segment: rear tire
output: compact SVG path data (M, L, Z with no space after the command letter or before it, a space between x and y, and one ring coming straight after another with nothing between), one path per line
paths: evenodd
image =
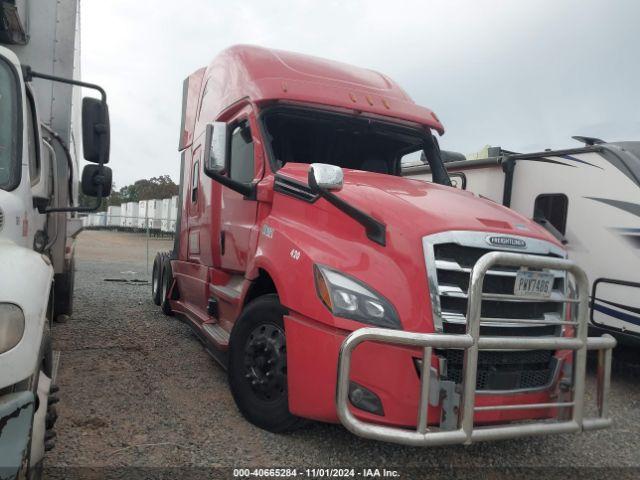
M161 305L162 299L162 286L163 258L163 254L158 253L154 260L152 274L152 298L155 305Z
M282 314L282 307L276 294L268 294L260 297L250 302L245 308L238 319L231 334L229 352L228 376L232 394L240 411L247 420L258 427L275 433L292 431L304 425L306 421L291 414L289 410L288 399L286 355L286 339Z

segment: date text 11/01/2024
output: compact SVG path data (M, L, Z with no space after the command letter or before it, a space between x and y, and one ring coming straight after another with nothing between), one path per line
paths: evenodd
M362 468L358 469L352 468L307 468L303 469L287 468L266 468L248 469L234 469L233 474L234 478L268 477L291 478L299 477L312 478L400 478L400 473L396 470L381 468Z

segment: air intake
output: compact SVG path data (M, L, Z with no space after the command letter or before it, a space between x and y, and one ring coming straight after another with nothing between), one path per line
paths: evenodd
M2 209L0 207L0 231L2 230L4 223L4 213Z

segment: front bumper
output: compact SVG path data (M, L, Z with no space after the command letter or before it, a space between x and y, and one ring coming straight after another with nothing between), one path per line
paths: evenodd
M341 346L339 359L336 398L336 409L340 422L348 429L359 436L409 445L428 446L462 443L468 444L474 441L506 439L528 435L575 432L610 427L607 399L610 383L611 353L617 342L610 336L587 338L589 302L588 282L585 273L569 260L501 252L492 252L481 257L472 270L468 296L467 329L465 334L422 334L375 328L364 328L351 333ZM571 327L574 337L480 337L482 299L510 301L531 300L531 298L483 293L484 274L494 265L565 270L572 274L576 283L578 297L566 297L559 300L577 307L576 321L559 321ZM390 344L422 348L422 358L417 416L413 430L389 426L366 419L357 418L352 411L349 399L349 386L351 379L351 357L357 346L365 342ZM573 351L573 375L563 387L564 395L551 395L545 400L510 403L498 402L492 405L481 404L476 387L478 352L484 350L517 350L538 349L558 351ZM435 399L447 413L449 417L436 428L431 428L430 405L432 382L432 356L434 348L445 349L464 349L463 382L450 391L440 390ZM584 418L584 405L586 374L586 357L588 349L599 350L597 399L598 415L594 418ZM505 423L479 427L478 416L493 412L524 412L526 423ZM546 421L534 421L547 417ZM459 395L456 399L452 393Z
M26 456L31 429L34 405L34 394L29 391L8 394L0 397L0 478L12 478L16 476Z

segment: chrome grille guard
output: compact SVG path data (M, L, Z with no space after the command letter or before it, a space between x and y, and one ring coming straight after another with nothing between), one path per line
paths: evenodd
M521 436L576 432L609 427L611 423L608 412L612 350L617 342L609 335L588 338L589 285L585 272L571 261L564 259L506 252L491 252L482 256L472 269L468 293L466 334L424 334L377 328L362 328L351 333L343 342L339 354L336 399L337 414L342 424L353 433L361 437L415 446L433 446L451 444L469 444L475 441L507 439ZM576 283L577 297L562 296L554 301L573 304L579 308L574 320L561 320L562 325L573 326L574 337L501 337L479 336L482 321L481 308L483 300L518 301L549 301L548 298L483 293L483 283L486 272L496 265L527 268L563 270L572 274ZM385 426L357 419L349 409L349 391L351 356L356 347L363 342L372 342L419 347L423 348L423 355L417 425L415 430ZM498 350L531 349L574 350L573 376L567 401L532 404L475 406L478 351L483 349ZM430 428L427 423L431 382L431 357L434 349L464 349L462 394L455 429ZM474 427L474 413L481 411L538 409L555 407L560 411L570 411L570 418L530 422ZM587 350L598 350L597 399L598 417L584 419L584 403ZM558 320L536 320L540 325L550 321L557 325ZM508 319L513 323L519 319Z

